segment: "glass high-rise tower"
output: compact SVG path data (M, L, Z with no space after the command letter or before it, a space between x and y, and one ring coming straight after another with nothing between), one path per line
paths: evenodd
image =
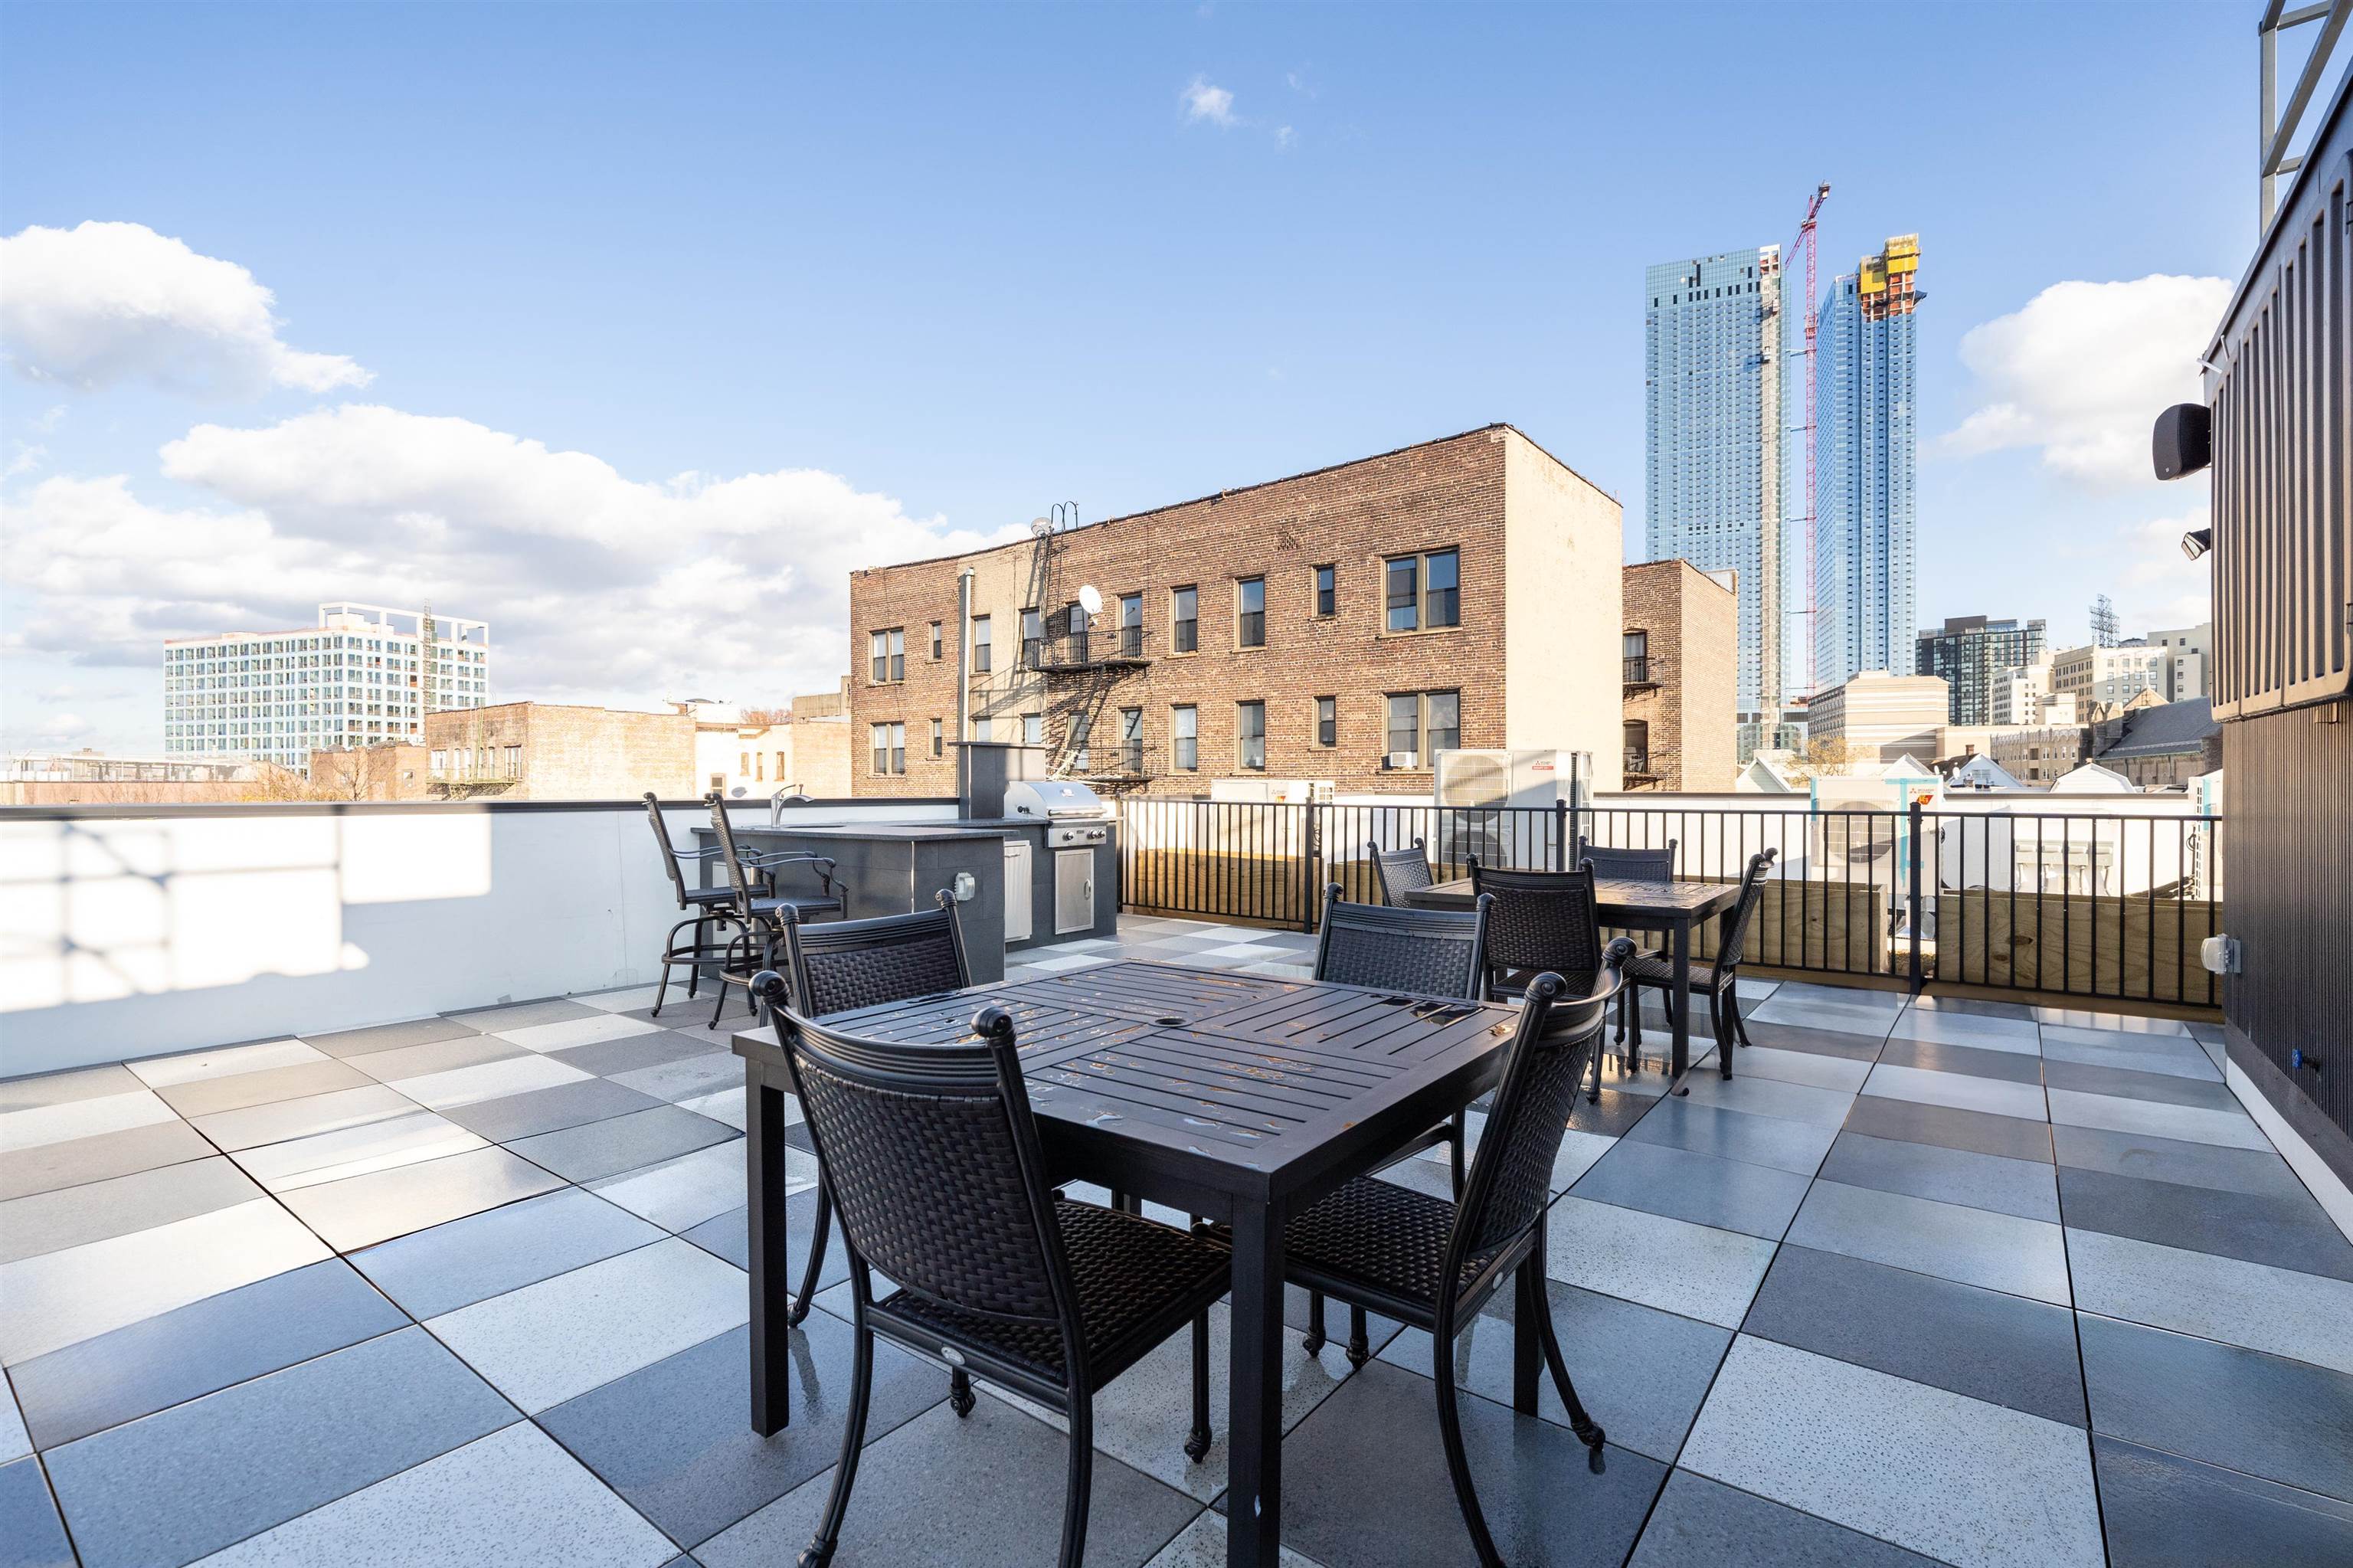
M1792 672L1783 655L1783 453L1780 375L1783 334L1779 247L1767 246L1652 265L1646 273L1646 545L1650 560L1683 558L1707 571L1734 570L1737 575L1737 705L1743 758L1773 739L1762 728L1777 717Z
M1905 672L1914 661L1915 404L1914 313L1917 303L1918 237L1891 237L1882 253L1863 259L1856 273L1837 278L1819 310L1816 512L1813 524L1813 689L1824 691L1865 670Z

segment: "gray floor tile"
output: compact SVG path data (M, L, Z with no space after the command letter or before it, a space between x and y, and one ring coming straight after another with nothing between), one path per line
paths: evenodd
M0 1552L5 1552L8 1568L75 1568L76 1561L37 1459L25 1457L0 1467Z
M1862 1092L1873 1096L2039 1121L2046 1118L2043 1093L2041 1086L1883 1063L1873 1068Z
M1992 1211L2056 1224L2061 1216L2052 1165L2038 1160L2023 1160L1927 1144L1841 1132L1819 1173L1823 1180Z
M1147 1564L1145 1568L1227 1568L1229 1546L1226 1519L1213 1509L1204 1510ZM1280 1550L1279 1568L1321 1568L1286 1545Z
M401 1080L399 1092L427 1107L447 1112L450 1107L575 1083L590 1081L590 1075L538 1054L526 1054Z
M0 1378L0 1463L10 1462L34 1452L34 1442L28 1433L16 1397L5 1378Z
M594 1043L551 1051L549 1055L589 1073L604 1075L637 1071L710 1053L709 1039L689 1040L684 1031L663 1030L657 1033Z
M2333 1568L2353 1561L2353 1506L2105 1436L2094 1436L2094 1448L2113 1568Z
M1756 1164L1725 1160L1661 1144L1621 1140L1571 1189L1578 1196L1778 1241L1804 1196L1810 1181L1806 1176Z
M2310 1195L2242 1193L2075 1168L2062 1168L2058 1181L2067 1225L2353 1281L2353 1246Z
M229 1160L216 1157L0 1202L0 1265L179 1221L264 1196L261 1190Z
M144 1087L133 1091L95 1096L12 1111L0 1116L0 1152L17 1151L176 1119L170 1106Z
M487 1148L298 1189L280 1194L280 1201L339 1251L348 1252L523 1199L562 1185L560 1179L501 1148Z
M47 1457L54 1484L87 1568L187 1563L513 1422L514 1410L424 1331L413 1328L346 1349L53 1450Z
M608 1081L638 1090L666 1101L675 1101L743 1085L744 1061L724 1046L724 1035L713 1035L718 1044L712 1052L615 1075Z
M1774 1244L1759 1238L1570 1196L1555 1201L1549 1220L1547 1275L1552 1278L1728 1328L1739 1323L1774 1252Z
M211 1115L368 1086L373 1080L344 1063L332 1059L166 1086L156 1091L160 1098L193 1123Z
M1875 1005L1792 996L1792 991L1814 989L1784 986L1774 997L1746 1015L1758 1022L1790 1025L1824 1032L1847 1033L1883 1041L1896 1016L1896 1010Z
M2237 1111L2243 1107L2225 1083L2163 1074L2147 1073L2054 1059L2044 1064L2043 1082L2050 1087L2222 1111Z
M2102 1433L2353 1502L2353 1376L2206 1340L2085 1314L2081 1320L2082 1355L2094 1428Z
M2148 1133L2189 1141L2206 1142L2230 1147L2268 1150L2272 1147L2249 1116L2239 1110L2215 1110L2148 1102L2063 1089L2046 1090L2052 1122L2117 1131Z
M346 1059L380 1051L458 1038L479 1033L472 1025L438 1016L302 1037L307 1043L329 1055Z
M590 1079L446 1108L441 1115L492 1141L506 1142L653 1107L665 1102L602 1078Z
M680 1234L685 1239L742 1268L748 1269L747 1209L739 1206ZM797 1289L812 1236L818 1195L815 1187L793 1194L787 1201L787 1258L791 1272L791 1288ZM818 1289L823 1291L848 1278L847 1252L838 1220L828 1225L827 1260L819 1272Z
M1844 1120L1854 1097L1849 1093L1759 1078L1738 1077L1726 1081L1712 1073L1694 1073L1684 1082L1692 1104L1713 1104L1730 1110L1794 1121L1820 1128L1835 1128Z
M749 1315L744 1273L681 1240L671 1238L496 1296L428 1320L427 1326L529 1414L538 1413L743 1323Z
M0 1115L90 1099L140 1092L148 1086L120 1063L37 1075L0 1079Z
M1623 1135L1661 1103L1655 1096L1604 1089L1596 1101L1588 1101L1581 1093L1572 1103L1569 1124L1572 1129L1595 1136L1615 1138Z
M662 1105L649 1109L515 1141L508 1146L515 1152L572 1181L585 1182L655 1164L737 1137L733 1128L673 1106Z
M10 1368L34 1441L45 1449L406 1326L409 1319L343 1262L331 1259L240 1287Z
M192 1118L195 1127L223 1150L232 1152L410 1114L420 1108L417 1103L390 1086L369 1082L364 1086L257 1106Z
M670 1033L662 1023L635 1019L623 1014L600 1012L589 1018L560 1021L518 1028L506 1028L497 1031L502 1039L542 1054L590 1044Z
M546 1411L538 1419L555 1438L681 1545L694 1546L830 1467L840 1455L854 1333L828 1314L813 1313L791 1338L791 1422L766 1440L747 1425L749 1329L726 1332ZM867 1441L873 1441L946 1396L947 1374L936 1367L885 1344L877 1347Z
M497 1564L501 1568L654 1568L671 1560L672 1544L537 1427L518 1422L287 1522L206 1560L206 1568L304 1568L316 1563Z
M2008 1214L1817 1180L1788 1232L1789 1242L2062 1305L2069 1304L2067 1255L2058 1226Z
M1624 1135L1630 1141L1656 1143L1808 1176L1815 1171L1838 1133L1832 1128L1739 1112L1676 1097L1662 1101Z
M2221 1075L2197 1043L2185 1037L2111 1034L2100 1032L2044 1026L2042 1052L2044 1058L2137 1071L2171 1075L2209 1081L2220 1080Z
M1736 1074L1850 1093L1857 1092L1869 1075L1870 1065L1857 1060L1758 1044L1736 1050L1734 1067Z
M1628 1568L1933 1568L1934 1560L1679 1468L1672 1474Z
M2049 1161L2052 1157L2052 1128L2043 1122L1878 1097L1858 1096L1842 1130L1878 1138L1930 1144L2010 1158Z
M151 1087L159 1089L208 1079L253 1074L266 1070L322 1063L332 1059L301 1040L290 1037L141 1058L125 1064L133 1075Z
M1940 995L1931 993L1914 998L1907 1011L1926 1012L1947 1012L1983 1017L2036 1021L2036 1008L2031 1004L1990 1000L1973 997Z
M0 1202L208 1157L216 1152L215 1147L187 1124L174 1118L164 1121L22 1149L0 1150Z
M485 1033L524 1028L551 1022L601 1016L600 1010L577 1001L557 999L525 1002L446 1015L450 1019Z
M2072 1227L2065 1233L2077 1304L2081 1309L2296 1359L2343 1372L2353 1372L2353 1348L2343 1330L2353 1318L2353 1283Z
M2307 1190L2278 1154L2269 1150L2243 1150L2138 1134L2061 1125L2052 1129L2056 1158L2063 1164L2166 1181L2235 1192L2308 1196Z
M1907 1009L1892 1028L1890 1040L1942 1044L2000 1053L2039 1054L2039 1025L2032 1020L1915 1008Z
M1695 1416L1732 1336L1730 1330L1555 1281L1546 1282L1554 1320L1573 1383L1590 1415L1604 1427L1610 1443L1663 1460L1672 1460ZM1508 1406L1513 1392L1514 1303L1507 1293L1457 1339L1453 1361L1458 1386ZM1380 1359L1424 1376L1431 1375L1430 1337L1419 1329L1407 1329L1382 1349ZM1539 1414L1557 1425L1567 1425L1567 1412L1547 1377L1539 1387Z
M1442 1568L1476 1563L1449 1479L1438 1429L1432 1380L1377 1361L1349 1381L1284 1443L1282 1520L1284 1542L1314 1561L1358 1568ZM1665 1465L1611 1445L1597 1472L1580 1442L1564 1427L1516 1416L1504 1405L1470 1394L1460 1401L1463 1437L1485 1519L1504 1560L1518 1568L1576 1568L1622 1563L1665 1477Z
M447 1040L380 1051L348 1059L353 1066L375 1081L396 1084L400 1081L524 1054L523 1048L492 1035L469 1034Z
M2085 1425L2084 1398L2077 1355L2073 1314L2063 1308L1849 1256L1791 1245L1780 1248L1743 1327L1743 1332L2073 1425Z
M1772 1048L1823 1054L1868 1063L1877 1057L1883 1044L1878 1034L1823 1030L1757 1019L1753 1011L1743 1017L1752 1048Z
M567 1188L439 1225L358 1252L349 1260L412 1316L426 1319L662 1239L660 1229L581 1190Z
M2021 1568L2097 1568L2105 1562L2085 1434L2071 1426L1745 1334L1737 1338L1681 1457L1684 1468L1953 1563Z
M728 1141L589 1184L600 1196L670 1231L682 1232L746 1202L746 1158L740 1140ZM789 1146L785 1150L787 1193L815 1185L818 1167L814 1156Z
M2042 1061L2037 1054L1988 1050L1977 1046L1900 1039L1890 1040L1879 1055L1879 1064L1973 1075L2022 1084L2034 1084L2042 1081Z
M2047 1025L2101 1032L2177 1036L2188 1035L2189 1026L2180 1021L2059 1006L2037 1005L2033 1011L2039 1022Z
M934 1561L941 1551L944 1521L952 1521L958 1568L1028 1568L1053 1559L1060 1534L1066 1443L1061 1435L1002 1402L982 1398L969 1418L959 1421L943 1403L867 1446L859 1467L836 1563L912 1563ZM1199 1504L1114 1460L1097 1457L1084 1560L1093 1568L1133 1568L1146 1562L1192 1518ZM830 1489L830 1468L696 1550L695 1558L711 1568L768 1568L793 1560L807 1544Z
M284 1192L483 1149L485 1140L434 1113L419 1109L412 1113L239 1151L233 1158L269 1191Z

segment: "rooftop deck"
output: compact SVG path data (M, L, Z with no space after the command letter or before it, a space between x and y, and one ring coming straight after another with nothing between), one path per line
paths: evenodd
M1546 1420L1512 1414L1509 1334L1474 1329L1462 1343L1467 1436L1491 1521L1513 1564L2353 1563L2353 1249L2225 1086L2207 1026L1810 985L1744 985L1755 1043L1726 1086L1701 1061L1683 1097L1611 1066L1599 1105L1579 1102L1555 1175L1550 1287L1571 1372L1612 1442L1592 1469L1546 1386ZM11 1080L0 1085L0 1558L90 1564L399 1563L771 1568L805 1545L837 1453L849 1348L845 1287L821 1297L798 1340L793 1426L765 1441L747 1430L741 1070L702 1001L650 1021L641 989ZM1285 1452L1287 1562L1341 1567L1470 1563L1437 1436L1424 1335L1376 1322L1371 1364L1293 1350ZM940 1371L883 1346L868 1451L839 1563L1030 1564L1051 1561L1063 1456L1041 1416L997 1397L959 1423ZM1195 1466L1182 1453L1188 1381L1181 1336L1100 1400L1090 1564L1222 1563L1222 1444ZM1013 972L1054 972L1123 955L1269 972L1304 972L1312 937L1127 916L1117 939L1049 949ZM1389 1177L1442 1192L1445 1166L1423 1159ZM793 1202L805 1244L813 1162Z

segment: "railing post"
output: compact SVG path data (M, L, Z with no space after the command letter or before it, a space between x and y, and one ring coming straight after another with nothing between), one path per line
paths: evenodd
M1560 871L1567 870L1569 812L1568 803L1556 798L1554 806L1554 870Z
M1921 940L1923 923L1922 873L1922 836L1924 817L1922 801L1915 797L1908 807L1908 974L1910 991L1916 997L1924 988Z
M1321 882L1317 870L1321 855L1322 825L1319 804L1311 800L1303 806L1305 815L1303 835L1303 899L1301 920L1302 930L1311 933L1316 929L1321 896Z

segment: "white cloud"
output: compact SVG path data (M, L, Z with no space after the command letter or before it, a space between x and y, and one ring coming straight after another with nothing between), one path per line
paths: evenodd
M280 339L273 294L240 265L197 253L183 242L135 223L85 221L72 230L33 226L0 241L0 343L21 375L88 391L127 381L151 381L181 393L251 395L274 386L316 392L365 385L371 376L347 356L297 351Z
M94 727L90 722L79 715L68 713L52 716L37 726L35 732L39 738L55 743L68 743L80 738L90 734Z
M2212 556L2192 562L2184 556L2179 546L2184 534L2209 525L2209 510L2202 504L2182 514L2154 519L2118 530L2112 558L2122 563L2125 574L2116 595L2120 619L2128 635L2194 625L2212 619L2211 577Z
M1278 147L1286 150L1295 143L1295 133L1293 126L1285 124L1277 127L1274 132L1274 139Z
M1207 121L1222 128L1229 128L1240 123L1232 112L1233 98L1231 91L1210 84L1202 77L1198 76L1181 91L1180 98L1188 122Z
M2221 278L2153 275L2134 281L2112 282L2062 281L2045 289L2020 311L1984 323L1964 334L1959 355L1979 382L1980 405L1938 443L1947 451L1966 455L2017 447L2039 448L2044 466L2073 480L2107 490L2153 482L2148 445L2151 422L2165 407L2199 397L2197 363L2227 302L2231 284Z
M211 493L215 504L168 510L139 498L126 477L45 479L0 514L0 568L36 602L17 645L89 663L152 668L165 635L305 625L323 599L421 605L492 623L494 695L623 704L652 703L691 686L744 702L831 687L850 662L847 577L850 568L952 552L993 540L908 515L898 502L817 470L784 469L720 480L688 473L660 483L628 479L601 460L458 419L354 404L249 429L203 424L163 450L164 473Z

